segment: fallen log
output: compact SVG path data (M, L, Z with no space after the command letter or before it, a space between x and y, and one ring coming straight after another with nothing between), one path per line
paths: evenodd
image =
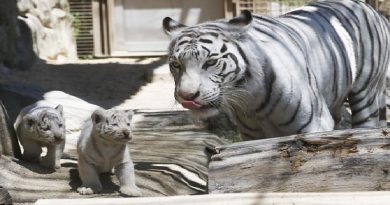
M390 134L388 129L355 129L347 130L299 135L269 139L244 142L221 146L216 148L216 154L212 156L209 168L209 193L255 192L303 192L356 191L375 191L390 190Z

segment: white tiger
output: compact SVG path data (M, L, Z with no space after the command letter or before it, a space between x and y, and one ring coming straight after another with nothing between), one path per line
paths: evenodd
M33 104L22 109L19 114L14 125L15 127L17 136L23 148L23 153L22 158L27 161L34 162L39 162L44 167L51 169L56 169L60 168L60 159L63 153L65 142L66 133L65 126L65 120L63 114L63 109L62 105L59 105L55 108ZM47 147L47 153L45 157L41 158L42 147Z
M347 98L352 111L352 127L370 128L386 126L385 113L386 108L384 92L386 71L389 67L390 45L389 23L384 17L363 2L355 0L322 0L300 8L276 18L252 15L249 11L243 11L241 15L230 20L218 20L187 27L167 17L163 21L164 30L171 38L168 58L170 69L175 81L175 99L199 117L207 117L215 114L222 110L230 114L245 139L253 139L288 135L292 134L333 130L340 117L340 110Z
M133 112L130 110L126 111L112 110L96 110L92 115L90 120L87 121L84 126L81 133L77 144L79 175L82 181L82 185L76 190L83 195L87 195L100 192L103 188L99 179L99 173L110 172L115 168L115 173L120 183L120 192L125 195L132 196L142 196L141 192L135 183L134 165L130 156L127 143L132 139L131 124L131 120L133 116Z

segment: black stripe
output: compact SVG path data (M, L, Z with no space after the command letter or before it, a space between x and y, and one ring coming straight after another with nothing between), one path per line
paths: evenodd
M281 126L287 126L293 122L294 122L296 117L297 117L298 112L300 109L302 99L302 95L300 95L298 103L293 114L290 119L286 122L278 124Z
M209 49L202 45L201 46L202 48L207 51L207 56L209 56L211 52Z
M356 122L352 122L352 125L355 126L362 124L369 121L371 117L372 118L377 117L380 115L378 110L376 110L376 111L372 113L368 116L363 119Z
M371 30L371 26L369 21L368 20L367 14L366 12L362 12L364 13L364 17L367 25L367 31L368 29L370 43L369 43L371 46L371 59L370 57L371 62L370 71L369 75L364 82L362 87L359 90L355 91L352 92L353 95L357 95L358 94L364 90L366 90L368 86L372 76L374 68L373 62L374 56L374 52L373 45L374 47L373 41L374 43L373 35ZM356 77L357 80L359 76L360 78L360 75ZM365 64L364 62L363 65ZM363 72L359 73L360 74Z
M302 132L302 130L308 126L312 121L314 116L314 110L313 106L314 107L312 103L310 104L311 106L311 111L309 120L298 129L297 134L303 133Z
M378 97L375 95L373 95L367 102L366 104L361 107L356 109L355 107L351 107L352 112L354 115L360 112L368 107L369 107L376 101L374 100Z
M176 45L179 46L180 46L184 44L190 42L186 40L184 40L180 42Z
M226 52L227 48L225 43L224 43L220 50L221 54L222 53Z
M273 85L276 79L276 76L274 72L271 68L269 68L265 70L264 81L266 94L265 98L259 106L255 111L255 112L259 112L261 111L270 103L271 99L272 89L273 91Z
M200 38L199 41L200 42L210 44L214 43L212 41L208 39L204 39Z

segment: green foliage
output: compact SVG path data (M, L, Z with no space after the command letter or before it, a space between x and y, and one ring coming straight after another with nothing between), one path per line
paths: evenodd
M72 23L73 32L73 36L77 39L78 36L80 32L81 27L81 23L80 14L78 13L69 13L69 18L71 19Z

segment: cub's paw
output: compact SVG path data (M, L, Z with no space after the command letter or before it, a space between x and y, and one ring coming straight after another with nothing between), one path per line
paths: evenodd
M94 190L93 192L92 188L84 187L79 187L78 189L77 187L77 192L81 195L89 195L94 194Z
M119 192L120 190L121 194L128 196L138 197L142 196L142 194L141 190L137 187L125 186L121 186Z

